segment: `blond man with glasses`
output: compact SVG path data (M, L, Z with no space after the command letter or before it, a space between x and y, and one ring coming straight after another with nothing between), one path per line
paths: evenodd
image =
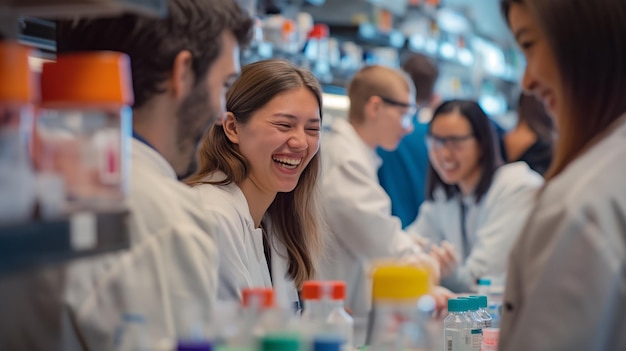
M365 341L365 325L370 307L368 269L378 260L399 259L406 260L430 267L435 281L438 281L439 269L434 260L423 252L420 245L402 230L400 219L391 214L391 200L378 181L377 171L381 161L376 152L377 147L393 151L405 135L411 132L413 118L416 112L414 84L404 72L381 66L370 66L358 71L347 88L350 104L348 119L335 119L328 134L322 136L321 146L322 164L321 191L322 203L332 235L327 241L328 253L320 268L320 276L325 279L345 280L347 285L346 304L352 311L355 321L355 341L358 346ZM438 296L445 302L446 291L440 290Z

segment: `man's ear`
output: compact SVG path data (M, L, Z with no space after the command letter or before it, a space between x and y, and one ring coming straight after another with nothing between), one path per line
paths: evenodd
M366 102L364 107L365 119L369 120L370 119L377 118L375 117L379 115L380 110L382 107L382 100L377 96L370 96L372 97L368 98Z
M234 114L231 112L227 112L224 117L222 122L223 128L227 138L234 144L239 144L239 136L238 132L239 132L238 128L239 126L236 119Z
M194 85L195 77L192 66L193 59L191 53L187 50L183 50L177 54L174 60L171 77L172 81L172 88L174 96L177 100L182 100L189 95Z

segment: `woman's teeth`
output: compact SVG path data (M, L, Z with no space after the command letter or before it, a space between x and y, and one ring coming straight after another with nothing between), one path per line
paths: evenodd
M282 167L283 167L287 169L294 169L301 163L302 159L295 159L283 157L273 157L273 160L278 163Z
M449 171L453 170L457 168L457 164L455 163L450 163L444 162L442 165L443 170L448 171Z

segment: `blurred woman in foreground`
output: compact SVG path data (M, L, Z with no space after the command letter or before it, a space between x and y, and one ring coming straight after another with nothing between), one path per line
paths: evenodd
M546 183L520 239L514 247L510 260L504 300L500 350L552 350L626 350L626 205L626 74L626 2L622 0L506 0L501 4L509 25L527 60L527 65L523 80L523 88L539 97L556 120L559 133L552 165L546 174Z

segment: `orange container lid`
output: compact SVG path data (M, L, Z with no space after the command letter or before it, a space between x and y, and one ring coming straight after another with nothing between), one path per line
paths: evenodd
M132 87L130 61L129 57L123 53L104 51L100 52L83 52L59 54L56 62L48 62L43 64L41 76L41 87L42 99L41 103L43 107L53 107L82 104L99 104L132 105L134 98Z
M7 41L0 41L0 101L19 103L32 103L36 101L38 97L38 91L35 76L31 71L29 67L28 59L31 49L15 42Z
M261 305L258 307L268 308L274 306L274 296L272 288L247 288L243 289L242 288L243 304L244 307L249 307L252 301L258 301Z
M305 281L303 285L302 292L302 298L308 300L319 300L323 298L323 294L328 290L325 289L332 289L328 292L331 294L330 298L337 300L341 300L345 299L345 294L346 286L345 282L341 281L320 281L312 280L310 281Z

